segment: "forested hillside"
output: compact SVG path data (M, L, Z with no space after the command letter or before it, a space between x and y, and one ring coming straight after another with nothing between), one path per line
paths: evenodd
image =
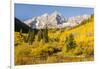
M90 61L94 60L94 17L92 14L91 17L89 19L82 21L82 23L74 27L68 28L64 28L48 29L47 27L43 29L29 29L29 30L27 33L23 33L24 30L20 29L20 31L15 31L14 43L15 49L15 63L16 65L33 64L50 63L68 62L72 62L85 61Z

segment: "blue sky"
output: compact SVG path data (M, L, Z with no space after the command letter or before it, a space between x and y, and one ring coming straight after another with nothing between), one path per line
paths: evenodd
M23 21L33 17L39 16L45 13L49 13L49 14L54 12L55 11L59 12L60 13L64 16L68 17L80 15L89 14L89 15L94 13L94 9L92 8L77 7L61 6L55 6L45 5L41 5L27 4L15 4L15 17L16 17Z

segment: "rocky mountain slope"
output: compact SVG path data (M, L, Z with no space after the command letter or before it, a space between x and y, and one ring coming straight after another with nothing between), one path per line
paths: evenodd
M26 24L30 27L34 29L35 28L39 29L47 27L50 28L58 28L71 27L75 26L79 24L83 21L91 17L89 16L91 15L89 15L75 16L67 18L62 15L59 13L55 11L56 12L54 12L50 14L46 13L40 16L31 18L32 19L25 20L24 23Z

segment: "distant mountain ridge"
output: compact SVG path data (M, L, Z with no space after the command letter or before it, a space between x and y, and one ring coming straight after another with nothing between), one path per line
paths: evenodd
M87 15L77 16L67 18L61 15L59 12L56 11L50 14L46 13L40 16L34 17L30 19L24 21L25 25L26 24L33 29L35 28L39 29L43 28L42 29L46 27L51 28L58 28L71 27L75 26L79 24L83 21L91 17L89 16L91 15Z

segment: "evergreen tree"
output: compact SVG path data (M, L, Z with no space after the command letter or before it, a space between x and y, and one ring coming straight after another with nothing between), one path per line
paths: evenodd
M92 13L91 18L94 18L94 14L93 15Z
M35 38L35 29L31 30L31 28L28 33L27 41L29 44L30 46L32 44Z
M68 50L76 47L76 43L74 39L74 35L72 34L70 34L68 38L67 36L66 39L65 43L67 47Z
M43 40L44 42L48 42L48 28L46 27L43 31Z
M43 37L43 32L41 28L39 31L38 29L38 35L37 33L38 39L39 42Z
M48 31L47 27L44 29L40 29L38 32L38 40L39 42L42 38L43 40L43 42L48 42Z
M22 29L20 29L19 35L22 37Z

